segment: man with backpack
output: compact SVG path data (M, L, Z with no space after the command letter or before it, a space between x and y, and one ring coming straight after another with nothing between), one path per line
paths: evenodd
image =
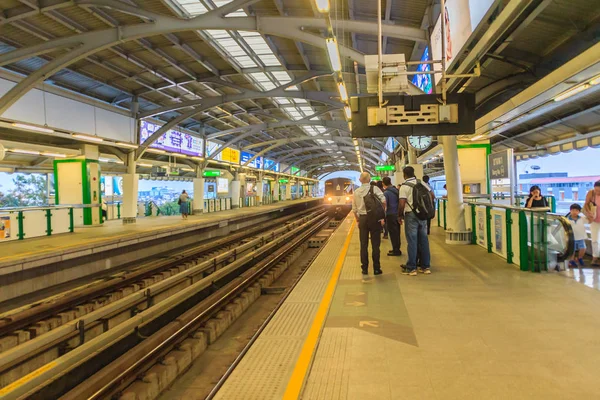
M400 227L397 216L398 214L399 192L397 188L392 185L390 177L385 177L381 180L385 189L384 194L386 201L386 223L390 240L392 247L392 251L388 252L388 256L401 256L402 254L400 247L401 244L400 239Z
M370 174L367 172L362 172L359 178L361 186L355 190L352 203L352 209L359 227L360 241L361 266L363 277L368 277L368 267L369 263L368 250L369 236L371 241L372 251L372 256L374 271L374 275L378 275L382 274L380 262L380 254L381 232L382 227L385 222L385 196L376 185L370 185Z
M402 185L399 192L398 222L405 225L405 233L407 242L408 254L408 259L407 264L402 266L402 273L411 276L417 276L416 264L418 251L422 265L421 271L426 274L430 274L430 252L427 231L427 220L433 217L435 213L435 208L431 194L431 188L426 184L416 179L413 167L408 166L403 169L403 173L405 181Z

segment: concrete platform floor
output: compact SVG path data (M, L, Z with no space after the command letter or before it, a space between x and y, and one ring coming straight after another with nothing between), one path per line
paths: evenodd
M586 285L597 287L598 273L527 273L476 246L447 246L440 228L434 228L431 237L433 274L412 277L401 274L399 266L406 258L383 257L382 267L384 274L364 284L360 278L358 229L355 231L303 393L302 399L404 399L440 399L600 399L596 381L600 368L600 313L600 291ZM383 241L382 255L390 249L389 241Z
M278 202L274 204L257 207L250 207L204 214L195 216L190 216L185 220L180 216L139 217L136 223L124 225L121 220L113 220L105 222L102 226L76 228L74 233L69 233L45 237L32 238L20 241L16 240L0 243L0 267L28 258L39 258L47 255L54 254L82 247L91 247L102 244L108 241L125 240L168 230L192 228L204 224L215 223L242 215L249 215L276 210L280 208L315 200L314 198Z

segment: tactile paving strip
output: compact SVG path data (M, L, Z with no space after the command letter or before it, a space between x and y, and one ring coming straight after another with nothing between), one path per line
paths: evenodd
M347 218L335 232L326 246L320 253L256 342L250 349L216 396L216 399L232 400L237 399L277 400L282 398L315 315L344 243L351 225L351 219Z

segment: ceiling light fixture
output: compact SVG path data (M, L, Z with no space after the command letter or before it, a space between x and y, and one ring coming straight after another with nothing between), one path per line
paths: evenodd
M91 136L86 135L74 134L73 137L78 139L96 142L103 142L104 140L102 138Z
M555 102L559 102L575 95L583 91L587 90L590 86L590 84L584 84L568 90L562 93L556 97L554 99Z
M326 45L332 70L337 72L341 72L341 61L337 41L335 38L326 38Z
M351 110L349 106L345 106L344 109L345 115L347 119L347 120L351 120Z
M150 148L150 149L145 150L148 152L159 154L166 154L166 151L157 149Z
M348 100L348 93L345 86L344 82L338 82L338 89L340 96L342 102L347 102Z
M66 158L66 156L65 154L57 153L46 152L42 152L41 155L44 156L49 157L62 158Z
M19 123L13 123L12 125L15 127L29 130L42 132L47 133L52 133L56 132L53 129L42 127L31 125Z
M40 153L37 151L35 151L20 149L10 149L9 151L13 153L23 154L32 155L38 155L39 157Z
M129 148L136 149L138 148L138 146L134 144L121 142L117 142L116 145Z
M316 6L318 11L322 13L327 13L329 12L330 8L329 0L316 0Z
M153 165L152 164L142 163L138 163L137 165L141 167L153 167Z

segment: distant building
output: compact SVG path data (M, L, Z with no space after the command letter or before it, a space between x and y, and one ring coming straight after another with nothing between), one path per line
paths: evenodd
M583 201L587 192L593 188L594 182L600 180L600 176L590 176L568 177L566 173L557 173L563 176L554 176L557 174L530 174L520 175L519 191L523 193L528 193L531 186L535 185L539 186L543 195L553 195L559 201L569 200L576 201Z

